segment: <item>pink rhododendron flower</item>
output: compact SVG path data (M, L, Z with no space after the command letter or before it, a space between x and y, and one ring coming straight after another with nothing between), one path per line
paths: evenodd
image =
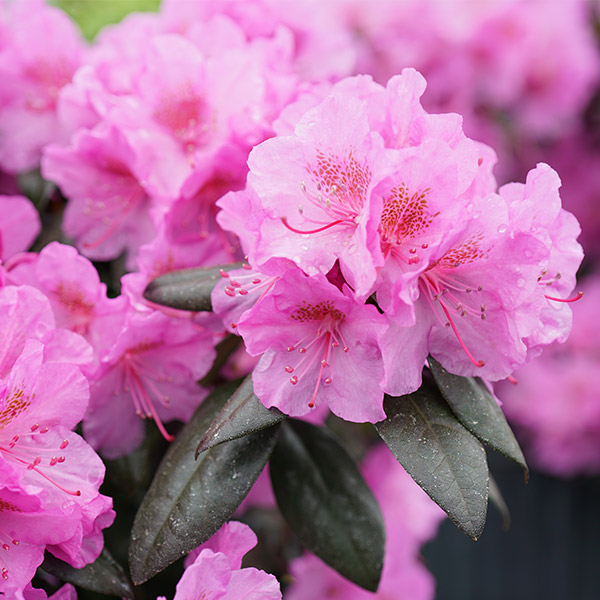
M74 587L70 584L66 584L59 588L55 593L48 597L45 591L41 589L35 589L30 584L23 590L22 595L18 594L16 596L16 600L77 600L77 593Z
M241 568L242 557L257 544L256 535L247 525L234 521L225 524L213 537L188 555L185 562L186 569L178 584L174 600L195 600L199 597L214 600L281 600L281 593L278 581L274 576L254 568Z
M375 132L371 132L364 104L357 99L331 96L304 115L296 128L295 135L272 138L254 149L249 158L248 186L258 196L265 213L260 229L261 234L249 256L258 267L272 256L287 258L293 261L308 274L327 273L338 258L344 274L359 294L366 294L373 285L376 267L382 262L376 233L369 219L372 190L385 172L381 164L382 142Z
M597 474L600 469L600 421L599 370L600 328L596 315L600 294L600 283L595 275L582 283L583 297L573 305L573 329L569 338L564 344L554 344L546 348L541 356L515 373L516 385L506 382L496 383L496 391L503 403L503 409L520 436L529 460L542 469L556 475Z
M180 0L167 0L161 4L161 16L167 28L173 31L184 32L193 37L193 28L198 22L207 21L216 13L225 15L238 25L248 38L255 41L269 40L284 31L291 37L289 44L293 53L293 63L295 68L304 78L316 80L329 78L336 79L350 74L356 59L356 51L349 33L337 18L330 4L312 0L296 3L281 3L275 0L261 0L249 2L241 2L234 0L226 0L215 3L191 3Z
M511 236L521 237L525 234L543 243L548 250L538 263L537 287L530 302L542 301L540 312L528 307L526 311L531 318L539 315L539 321L525 338L530 357L538 355L544 346L555 341L564 342L571 328L571 303L580 296L569 297L575 285L575 274L583 258L583 251L576 239L581 230L574 216L561 208L561 199L558 191L561 183L557 173L547 165L541 163L529 173L525 184L509 184L500 188L500 193L508 202L511 219ZM518 287L524 288L530 286L531 281L520 272L517 282ZM522 250L526 259L533 258L532 245Z
M379 444L369 452L362 467L366 479L381 507L386 529L386 543L382 576L377 593L368 592L345 579L315 556L308 554L292 561L290 570L295 582L286 590L286 600L311 600L315 598L338 597L348 600L359 600L393 598L410 598L416 600L432 599L434 595L434 579L419 559L420 546L433 537L444 514L418 487L385 446Z
M60 132L56 111L56 102L60 89L67 84L82 60L84 44L72 21L59 9L47 6L42 0L3 4L0 19L7 21L7 39L0 49L0 78L3 82L0 94L0 165L3 170L13 173L30 169L38 164L42 148L49 143L58 140Z
M552 165L560 175L562 183L561 192L564 207L575 215L581 225L582 231L579 241L585 250L586 256L597 259L600 255L600 203L600 172L596 167L600 160L600 154L596 143L593 138L584 132L576 131L569 137L564 136L550 147L537 148L529 152L525 159L534 161L543 160Z
M54 242L41 249L40 255L30 255L9 270L8 279L10 283L31 285L41 290L49 300L58 326L69 329L84 336L92 345L99 354L110 331L120 324L125 298L108 299L105 284L101 282L97 271L87 259L78 254L75 248Z
M0 261L5 261L10 257L29 248L41 230L41 224L39 216L33 204L26 198L22 196L8 196L0 195Z
M216 203L219 198L230 190L243 187L247 170L245 162L248 155L233 146L220 154L211 168L195 170L183 184L181 194L171 205L160 220L161 224L157 236L141 248L138 259L138 268L150 280L164 273L184 268L210 266L233 262L241 258L241 253L237 239L224 231L216 222L217 207Z
M102 124L92 130L81 130L74 136L69 147L54 145L46 147L42 163L42 169L45 177L55 182L69 200L65 213L64 226L65 232L74 238L82 254L96 260L105 260L115 258L126 248L129 252L129 262L134 265L137 249L154 235L154 227L149 215L151 200L138 178L139 159L128 140L116 127Z
M253 374L254 390L265 406L276 406L291 416L302 416L321 403L326 403L334 413L348 420L373 422L385 418L381 385L383 374L383 361L379 347L379 339L386 328L385 320L373 306L358 303L352 297L341 292L323 276L318 274L309 278L297 269L292 269L277 281L268 295L245 313L237 326L251 355L263 354Z
M83 424L85 438L106 457L113 458L130 452L138 446L144 436L144 423L141 418L152 418L165 438L169 440L173 439L162 423L175 419L186 421L208 392L195 383L206 374L212 364L215 354L213 333L189 320L169 317L159 311L140 312L129 306L125 312L122 328L114 331L110 346L100 358L99 371L91 385L90 405Z
M102 529L110 525L114 518L111 499L98 494L98 489L104 477L104 465L88 444L71 430L81 419L86 409L89 396L88 383L77 365L77 351L85 352L85 341L75 334L67 333L79 339L79 348L73 342L67 352L61 352L65 339L54 327L54 319L47 299L30 286L8 286L0 289L0 329L5 345L0 356L0 468L2 483L0 492L2 517L0 565L0 590L8 594L15 593L26 585L43 559L44 548L78 568L94 560L103 547Z

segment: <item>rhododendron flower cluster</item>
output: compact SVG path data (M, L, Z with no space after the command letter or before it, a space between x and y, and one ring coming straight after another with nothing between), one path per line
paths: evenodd
M493 150L464 136L458 115L429 115L419 103L426 83L420 74L410 69L391 79L385 89L364 76L336 83L324 99L300 117L291 135L279 135L256 146L250 154L247 188L219 199L221 225L240 236L250 269L245 277L224 273L225 281L213 291L215 310L231 317L230 301L224 302L220 294L239 298L245 308L251 295L256 303L234 322L251 354L262 356L254 375L256 393L264 403L298 417L322 402L344 419L374 422L384 417L381 405L384 393L398 396L418 389L426 356L431 353L449 372L495 380L505 378L554 339L564 339L570 325L569 297L583 252L575 240L580 230L574 218L560 207L558 174L542 163L529 173L526 184L511 184L498 189L492 174ZM235 215L249 213L258 218L241 222Z
M98 493L104 474L104 465L89 445L72 430L84 415L89 397L88 382L76 363L85 364L92 358L86 341L76 334L57 328L47 299L30 286L8 286L0 289L0 327L3 343L0 359L0 449L2 484L0 507L2 514L0 568L0 590L7 597L17 597L30 581L43 559L44 548L76 567L82 567L96 558L103 547L102 530L113 522L112 500Z
M353 457L364 455L365 497L350 498L366 510L355 526L381 525L380 504L387 533L380 590L373 596L381 564L358 587L309 554L300 557L292 535L281 534L275 572L294 576L286 594L293 600L323 596L432 598L434 581L417 558L422 544L434 536L442 513L420 494L384 446L346 450L324 429L331 412L349 422L390 422L388 405L419 389L429 355L453 375L479 377L492 384L510 376L520 383L497 388L515 422L529 435L538 463L563 474L597 467L597 412L588 324L598 290L590 284L572 342L561 348L571 331L571 303L579 298L575 276L583 257L577 219L561 204L583 218L584 239L594 246L598 211L593 206L595 131L581 116L599 81L600 61L585 0L381 1L354 0L281 2L277 0L163 1L158 13L130 15L86 43L67 14L41 0L14 0L0 4L0 584L0 597L36 600L48 597L35 574L48 552L77 570L97 559L103 546L102 531L113 522L112 500L98 492L108 463L108 485L137 503L153 469L170 483L153 496L152 483L137 514L154 510L143 536L166 534L182 521L206 541L188 556L174 599L281 599L277 578L241 564L258 539L247 525L226 521L254 504L273 506L269 474L283 520L310 547L285 513L273 461L256 480L272 452L294 469L310 453L312 441L332 445L363 483ZM130 572L136 585L177 560L202 540L198 537L157 542L145 557L136 556L136 522L126 523L128 507L119 526L131 535ZM239 434L198 459L191 474L171 456L156 468L165 445L176 454L190 426L196 444L214 429L202 420L213 409ZM147 291L170 280L203 283L202 303L155 301ZM327 485L319 468L332 458L317 451L301 472ZM111 479L112 469L130 468L131 491ZM219 398L235 379L252 372L237 395ZM216 466L226 453L233 475L225 481ZM314 424L298 433L284 416L301 418ZM66 585L53 598L73 600L77 591ZM456 432L489 442L455 420ZM232 412L216 410L221 400L239 404ZM284 444L286 426L300 459ZM549 346L546 361L524 366ZM460 521L430 489L431 495L460 526ZM434 402L449 410L442 390ZM558 400L575 397L577 411ZM564 167L566 186L551 165ZM250 447L255 435L271 441ZM543 372L542 403L537 372ZM487 498L487 478L478 495ZM198 518L196 506L210 507Z

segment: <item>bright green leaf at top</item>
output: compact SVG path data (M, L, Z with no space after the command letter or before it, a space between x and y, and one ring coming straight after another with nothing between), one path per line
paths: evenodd
M88 40L92 40L103 26L121 21L126 15L132 12L148 12L157 11L161 0L52 0L52 4L64 10L79 26L83 34Z

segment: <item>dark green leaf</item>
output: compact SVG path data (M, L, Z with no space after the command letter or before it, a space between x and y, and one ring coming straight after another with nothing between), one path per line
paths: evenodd
M235 392L218 415L202 438L196 451L196 455L203 451L222 443L268 428L284 420L287 416L274 408L268 409L264 407L253 391L252 378L250 374Z
M396 398L385 396L384 407L387 418L375 425L378 432L396 458L413 478L442 509L446 511L452 521L465 533L474 539L479 537L485 524L488 494L488 471L485 451L479 441L461 425L442 398L434 384L425 378L421 388L412 394Z
M270 461L270 473L275 495L282 513L292 529L309 550L350 580L368 590L373 591L377 590L383 563L385 536L383 520L378 504L353 460L332 434L325 427L318 427L302 421L288 421L281 426L281 436Z
M489 474L489 497L490 501L498 511L502 520L502 527L505 531L509 529L511 521L510 511L494 478Z
M492 395L481 381L477 378L457 376L449 373L433 358L429 357L429 365L435 380L442 394L459 421L476 437L519 465L527 472L528 468L525 459L517 441L500 408Z
M44 210L53 194L56 189L56 185L48 181L43 178L39 169L35 169L30 171L20 173L17 177L18 184L23 194L31 200L39 210Z
M132 588L123 568L115 561L105 548L95 562L80 569L76 569L47 552L41 568L48 573L57 577L63 581L73 584L85 589L100 593L129 599L134 597Z
M273 427L218 446L202 453L196 462L194 457L197 443L235 389L235 384L221 386L206 399L170 446L136 515L130 540L129 559L133 581L137 584L144 582L212 536L233 513L248 493L269 458L277 436L277 427Z
M144 292L144 298L153 303L194 312L212 310L211 297L212 290L221 279L220 269L227 271L241 267L241 263L236 263L206 268L193 268L170 272L156 278L148 284Z

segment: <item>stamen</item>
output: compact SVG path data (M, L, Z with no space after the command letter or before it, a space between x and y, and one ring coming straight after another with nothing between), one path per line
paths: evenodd
M576 302L576 301L580 300L583 295L583 292L579 291L576 296L568 299L564 299L553 297L546 295L545 296L546 299L557 302L568 303Z
M440 305L446 315L449 324L457 338L461 346L470 360L475 366L479 368L485 366L485 362L481 360L477 361L472 355L464 343L459 334L449 313L447 309L440 301Z
M339 219L328 224L324 226L313 230L309 230L305 231L296 229L289 224L286 217L281 217L281 220L286 228L295 233L302 234L311 234L320 232L328 229L343 222L343 219Z

